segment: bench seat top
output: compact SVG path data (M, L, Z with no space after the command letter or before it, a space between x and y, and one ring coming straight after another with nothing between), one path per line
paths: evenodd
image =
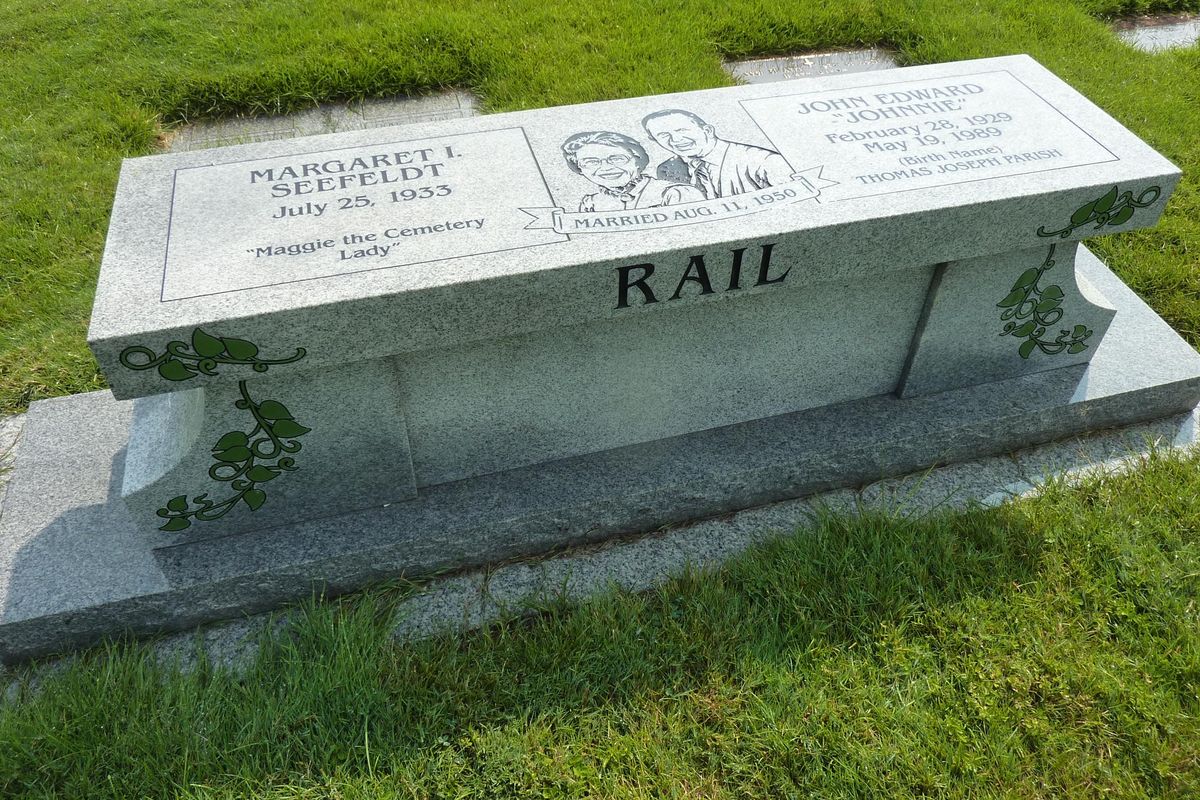
M128 159L121 167L88 339L117 397L134 397L299 368L330 367L355 361L751 295L786 273L787 289L832 282L850 285L880 273L1153 225L1179 177L1179 169L1028 55L997 58L618 100ZM772 263L759 275L764 245Z

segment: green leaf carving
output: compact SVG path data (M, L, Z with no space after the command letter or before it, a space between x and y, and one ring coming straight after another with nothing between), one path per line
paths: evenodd
M210 521L218 519L243 502L253 511L263 507L268 495L259 485L277 479L282 473L297 470L292 454L299 452L303 446L294 439L308 433L311 429L297 423L283 404L272 399L257 404L250 395L245 381L240 381L238 385L241 398L234 403L236 408L251 411L256 426L248 432L233 430L222 435L212 449L214 462L209 469L209 478L230 485L234 493L220 502L209 500L207 493L196 495L189 503L187 495L177 495L155 513L168 521L159 530L175 532L189 528L193 521Z
M222 338L223 348L232 358L242 360L249 360L254 358L258 352L257 346L250 342L242 339L232 338Z
M266 400L258 406L259 413L266 419L271 420L276 420L291 419L292 415L283 404L272 400Z
M1027 336L1035 331L1037 327L1036 322L1030 321L1023 324L1011 332L1011 335L1018 337L1022 337Z
M1106 212L1112 207L1118 196L1118 188L1114 185L1108 192L1094 202L1093 210L1098 213L1102 213ZM1073 216L1072 221L1075 221Z
M256 482L264 482L269 481L277 477L277 473L268 467L261 465L256 465L246 472L246 479Z
M1135 197L1132 191L1121 192L1115 185L1099 197L1082 205L1071 214L1068 225L1058 230L1049 231L1043 226L1037 229L1038 236L1067 238L1079 227L1095 223L1093 228L1098 229L1108 225L1120 225L1129 222L1136 208L1145 208L1155 204L1161 195L1161 187L1155 185L1147 187Z
M1015 289L1001 301L996 305L1001 308L1006 308L1018 305L1024 300L1027 294L1026 290L1022 289Z
M216 453L213 457L223 462L234 463L245 461L252 457L252 452L248 447L242 446L235 446Z
M1134 212L1134 208L1131 206L1126 206L1114 214L1112 216L1108 221L1107 225L1120 225L1126 223L1132 216Z
M289 419L282 419L272 424L272 429L275 435L281 438L297 437L309 432L311 429L297 423L293 420Z
M1018 346L1018 354L1023 359L1029 359L1036 349L1050 356L1066 351L1075 355L1087 348L1086 340L1093 334L1085 325L1075 325L1071 332L1063 328L1055 339L1042 338L1052 327L1058 325L1064 314L1062 307L1064 293L1058 285L1039 286L1041 279L1054 265L1055 245L1051 245L1041 266L1023 272L1014 284L1017 288L996 306L1005 310L1000 315L1001 321L1006 323L999 336L1012 336L1025 340ZM1105 195L1095 202L1110 202Z
M1021 274L1013 286L1014 293L1018 290L1026 289L1034 284L1040 275L1038 268L1030 268Z
M173 381L181 381L189 379L197 373L190 369L183 362L176 359L167 359L158 366L158 371L161 377Z
M231 431L220 438L213 448L214 451L220 451L239 446L246 446L249 440L246 434L240 431Z
M1091 216L1095 208L1095 201L1086 204L1077 209L1070 217L1070 221L1075 227L1086 223Z
M220 339L212 336L206 333L199 328L194 328L192 335L192 349L199 355L206 358L211 358L221 354L226 350Z
M264 503L266 499L266 495L264 491L257 489L250 489L244 493L243 498L252 511L258 510Z
M120 363L127 368L138 371L156 368L162 378L173 381L187 380L199 374L216 375L219 365L245 365L260 373L267 371L270 366L296 362L306 355L305 348L297 348L292 356L284 359L262 359L257 357L259 350L256 344L243 339L217 337L196 327L192 332L190 344L177 340L168 341L164 353L159 354L147 347L136 345L124 348L119 356Z

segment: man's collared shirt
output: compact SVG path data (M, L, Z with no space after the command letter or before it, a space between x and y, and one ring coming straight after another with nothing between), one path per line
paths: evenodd
M790 179L791 170L780 154L768 149L725 140L718 140L718 144L705 156L688 160L688 169L692 184L705 193L706 197L710 199L754 191L783 183Z

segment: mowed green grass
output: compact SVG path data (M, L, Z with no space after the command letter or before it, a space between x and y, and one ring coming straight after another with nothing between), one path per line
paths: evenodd
M895 515L824 519L712 572L690 574L648 594L613 593L579 606L553 604L533 619L511 619L477 633L398 645L387 636L393 593L373 592L339 603L312 603L289 637L268 639L254 667L242 677L212 667L185 675L154 663L137 645L98 651L0 707L0 797L388 798L392 797L983 798L1197 798L1200 785L1200 458L1155 460L1133 474L1073 488L1054 484L1042 496L993 510L910 519ZM0 408L16 411L33 398L102 386L83 339L119 158L153 152L163 131L184 119L243 111L276 112L323 101L458 84L478 91L493 111L724 85L720 57L859 43L888 43L914 64L1028 51L1185 169L1185 178L1157 229L1093 242L1110 264L1188 339L1200 344L1200 197L1200 48L1150 57L1119 44L1095 15L1136 8L1133 4L1042 2L590 2L258 3L0 0Z
M717 572L690 574L647 594L612 593L577 607L550 602L536 618L509 620L476 633L398 645L388 638L388 595L370 593L343 604L312 604L290 638L269 640L254 667L241 677L210 668L184 675L152 665L136 647L94 654L0 713L0 797L376 798L409 797L822 798L1131 798L1192 800L1200 795L1200 460L1156 459L1138 472L1073 489L1054 484L1040 497L991 510L908 519L898 514L822 520L813 528L756 549Z
M727 2L602 0L543 3L532 0L407 0L401 4L361 0L261 0L257 2L78 0L0 2L0 295L0 411L17 411L36 398L99 388L104 382L85 344L86 326L120 159L155 152L164 131L189 119L241 112L274 113L308 107L319 101L417 91L450 84L472 88L492 112L730 84L719 64L722 57L864 43L890 44L910 64L1029 52L1182 167L1186 176L1157 229L1097 243L1109 263L1191 342L1200 342L1200 200L1196 178L1200 170L1200 49L1150 56L1120 43L1095 15L1148 7L1200 8L1200 0L1148 4L1089 0L998 0L971 4L953 0L731 0Z

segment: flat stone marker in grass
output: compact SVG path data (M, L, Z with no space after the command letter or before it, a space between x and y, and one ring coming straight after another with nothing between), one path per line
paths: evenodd
M176 152L371 128L472 117L479 113L477 99L471 94L461 90L450 90L430 95L373 99L350 103L330 103L292 114L264 117L239 117L188 124L172 132L169 149Z
M11 659L87 643L122 629L146 633L273 607L321 588L337 593L400 574L416 577L662 526L1192 408L1200 398L1200 357L1082 247L1081 238L1154 224L1180 175L1174 166L1030 58L1019 56L617 101L129 160L123 165L88 338L113 390L32 406L0 534L5 568L0 654Z
M1118 37L1139 49L1152 53L1191 46L1200 40L1200 15L1161 15L1157 16L1138 17L1122 20L1115 25Z
M724 65L725 70L740 82L749 84L764 83L855 72L876 71L895 68L899 65L893 54L881 48L779 56L732 61Z

